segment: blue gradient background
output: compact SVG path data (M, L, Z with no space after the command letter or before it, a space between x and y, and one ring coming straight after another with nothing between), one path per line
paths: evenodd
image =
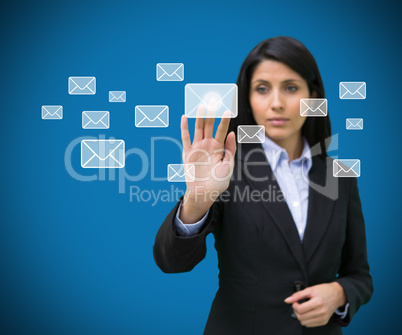
M338 157L362 159L362 171L359 186L366 222L368 253L375 290L372 300L357 313L345 334L398 334L394 329L400 317L401 255L400 236L402 232L400 214L394 204L400 200L401 183L398 169L402 164L397 148L401 142L399 100L401 87L400 40L401 22L395 2L383 1L377 4L343 1L328 3L320 1L275 1L219 2L207 0L200 2L68 1L16 1L0 5L1 43L1 135L0 304L0 334L201 334L217 287L217 262L212 236L208 237L208 256L190 273L164 275L153 262L152 248L156 232L175 201L160 203L130 201L128 190L131 185L146 190L170 190L171 184L166 181L152 182L150 172L140 181L126 183L126 193L120 193L117 179L87 182L77 181L66 172L64 155L69 142L82 136L103 136L125 139L127 149L137 148L151 156L151 136L170 136L180 141L179 121L184 109L184 84L194 82L235 82L242 62L251 49L263 39L279 35L289 35L301 40L315 56L324 80L334 133L339 133ZM167 104L170 108L170 126L165 129L139 129L134 126L134 106L147 104ZM155 176L166 176L166 164L181 162L181 151L171 141L156 144ZM70 96L67 92L67 77L93 75L98 79L96 96ZM111 128L105 131L83 130L81 126L82 110L108 110L111 114ZM159 62L183 62L185 66L185 82L156 82L155 65ZM367 81L367 100L345 101L338 98L339 81ZM63 104L65 118L60 121L41 120L41 105ZM344 129L346 117L364 117L364 132L349 132ZM127 102L123 104L108 103L108 90L127 90ZM80 167L79 146L72 150L72 167L80 174L90 176L94 172ZM127 173L134 176L142 169L139 155L127 157Z

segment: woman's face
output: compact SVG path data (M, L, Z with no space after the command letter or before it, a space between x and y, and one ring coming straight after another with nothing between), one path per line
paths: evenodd
M309 91L307 83L301 76L286 65L280 62L272 60L264 60L257 66L251 79L250 94L250 102L254 118L257 124L265 126L265 132L267 136L279 145L287 143L297 143L301 138L301 129L307 118L300 116L300 98L309 98Z

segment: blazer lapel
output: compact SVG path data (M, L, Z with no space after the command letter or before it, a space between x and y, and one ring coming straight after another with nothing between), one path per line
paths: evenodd
M271 168L261 145L255 145L247 144L247 151L242 144L238 146L238 151L246 151L240 153L241 159L244 165L243 167L245 178L252 188L261 192L265 190L272 190L276 188L277 192L273 193L277 196L270 201L261 201L260 203L272 218L275 224L281 232L289 248L298 262L306 280L308 279L306 264L304 257L304 253L298 232L294 221L286 202L281 193L280 187L275 179Z
M329 198L328 196L334 197L334 192L338 192L337 186L338 180L332 176L332 169L327 168L332 161L329 157L325 159L319 156L313 156L313 163L309 173L310 184L309 189L309 203L307 217L307 223L303 240L303 248L306 262L308 262L321 242L330 221L334 205L334 200Z

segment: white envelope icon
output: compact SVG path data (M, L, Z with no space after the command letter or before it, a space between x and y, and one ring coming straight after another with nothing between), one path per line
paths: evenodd
M333 162L333 176L336 177L360 177L361 164L359 159L335 159Z
M312 98L310 99L300 99L300 114L301 116L318 117L323 117L327 116L328 112L327 111L327 99L321 98Z
M212 109L216 112L210 115L206 114L198 117L206 117L221 118L226 110L230 110L230 118L234 118L237 117L238 109L238 92L236 84L187 84L185 87L185 115L189 118L196 118L199 105L204 105L208 112L208 109Z
M69 77L68 82L68 93L71 95L94 95L96 92L96 78L94 77Z
M123 168L125 165L125 142L122 140L109 139L107 140L85 140L81 141L81 166L84 168Z
M195 179L195 165L193 164L169 164L168 167L168 181L171 182L186 182L186 176L187 178L187 182L193 182Z
M168 106L163 105L159 106L155 106L149 105L151 106L135 106L135 127L168 127L169 123L169 110Z
M109 102L126 102L126 91L109 91Z
M110 115L108 111L84 111L82 114L82 128L85 129L108 129L110 126Z
M183 81L184 79L184 64L180 63L158 63L156 67L156 77L157 81Z
M42 119L62 119L63 117L63 107L61 106L56 105L54 106L42 106Z
M265 141L265 128L264 126L256 125L239 125L237 131L237 139L238 143L264 143Z
M366 99L366 83L364 82L340 82L339 87L339 95L340 99Z
M363 119L361 118L347 118L346 121L346 129L349 130L363 130Z

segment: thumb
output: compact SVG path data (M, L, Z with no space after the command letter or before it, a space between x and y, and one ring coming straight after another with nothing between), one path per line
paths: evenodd
M285 303L293 303L301 300L304 299L310 298L310 293L308 289L306 289L296 292L284 300Z
M236 150L236 142L235 135L234 131L231 131L227 136L226 142L225 145L225 155L224 160L227 161L231 160L232 157L234 157Z

